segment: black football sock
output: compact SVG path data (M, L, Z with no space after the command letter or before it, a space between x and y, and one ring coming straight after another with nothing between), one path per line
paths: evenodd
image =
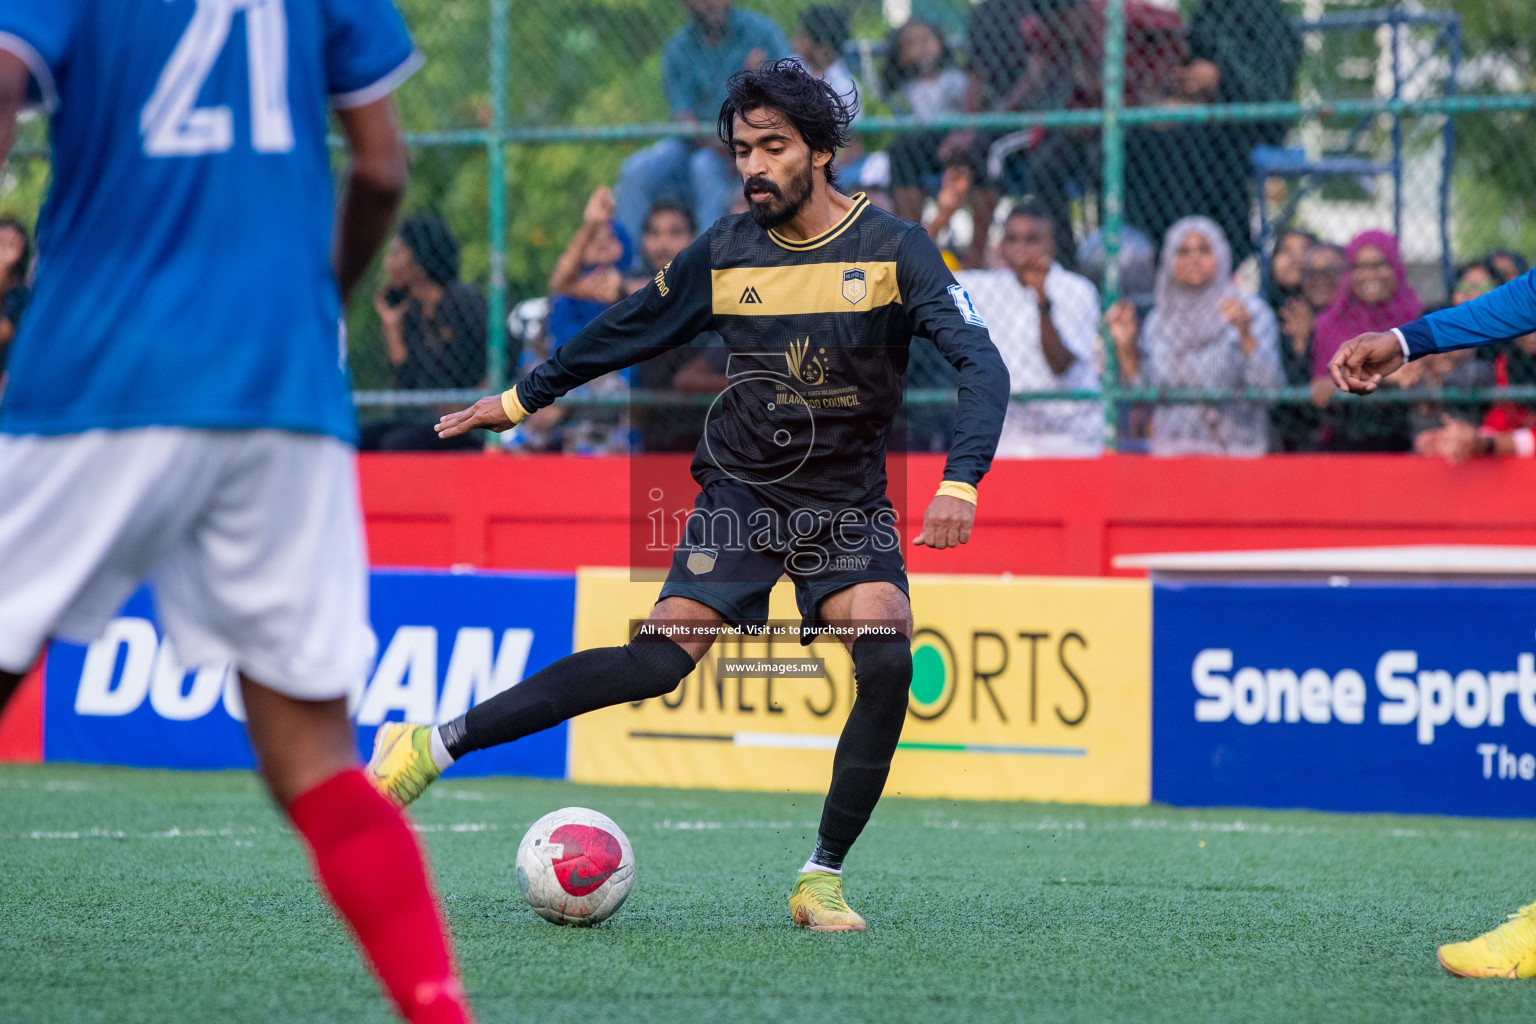
M3 712L11 697L18 688L24 677L22 673L11 673L0 669L0 714Z
M812 863L836 870L867 823L881 795L906 716L912 667L909 638L862 636L851 645L856 684L856 698L834 754L832 780L824 806Z
M507 743L600 708L662 696L673 691L695 666L692 656L668 636L641 637L624 646L581 651L561 659L440 727L440 736L449 754L456 759L471 752Z

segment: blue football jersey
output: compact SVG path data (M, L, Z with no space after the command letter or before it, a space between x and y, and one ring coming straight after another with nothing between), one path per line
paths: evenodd
M37 228L38 263L32 299L8 360L9 382L0 405L0 432L59 435L93 429L163 425L221 429L275 428L352 439L356 431L340 324L340 300L330 260L335 201L326 134L328 106L359 106L383 97L420 63L399 13L387 0L0 0L0 44L32 68L32 97L49 113L53 179Z

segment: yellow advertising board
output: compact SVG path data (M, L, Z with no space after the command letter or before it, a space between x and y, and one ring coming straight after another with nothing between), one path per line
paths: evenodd
M1151 593L1146 580L912 576L914 670L907 720L885 793L927 797L1137 804L1150 801L1151 695L1150 672ZM581 715L570 726L570 777L577 782L770 791L823 791L828 784L836 739L854 699L852 660L840 642L825 637L804 648L797 639L725 632L691 675L670 696ZM628 570L584 569L577 574L576 649L625 644L634 621L644 619L657 597L660 580L634 580ZM719 658L822 658L826 673L812 677L733 677L720 671ZM772 596L771 617L798 623L792 584L781 579Z

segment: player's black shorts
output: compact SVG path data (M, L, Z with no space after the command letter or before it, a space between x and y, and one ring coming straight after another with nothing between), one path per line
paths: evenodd
M684 596L716 609L733 627L748 628L767 622L770 590L786 572L795 584L797 604L802 617L802 644L813 640L820 602L831 594L858 583L882 581L909 591L894 509L886 498L849 508L798 507L778 494L734 480L711 482L699 495L659 597Z

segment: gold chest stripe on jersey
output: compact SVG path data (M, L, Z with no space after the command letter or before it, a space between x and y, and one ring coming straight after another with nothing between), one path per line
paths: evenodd
M771 228L768 232L773 241L783 248L799 251L817 248L833 240L843 233L869 204L866 194L861 192L849 197L853 202L852 206L839 222L821 234L805 240L791 240L782 236Z
M795 266L726 268L712 271L712 308L716 315L774 316L778 315L865 312L888 305L901 303L895 261L851 263L825 263ZM861 271L863 277L845 278L848 271Z

